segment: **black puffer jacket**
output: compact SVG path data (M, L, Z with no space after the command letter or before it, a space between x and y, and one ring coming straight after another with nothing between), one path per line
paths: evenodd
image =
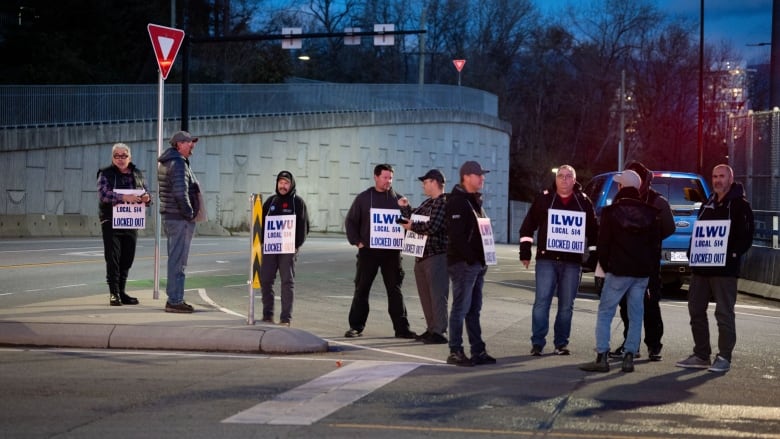
M661 244L661 227L658 217L659 209L645 203L639 199L639 193L637 189L632 187L624 187L616 195L613 204L604 208L602 212L598 240L598 250L599 262L604 271L620 276L643 277L648 277L654 273Z
M189 160L183 157L176 148L170 147L158 159L158 175L161 216L167 219L194 221L200 208L198 194L200 192L199 185L194 173L190 167Z
M751 207L745 196L744 187L739 183L733 183L723 200L718 201L716 192L712 194L708 200L700 209L698 216L698 220L719 220L730 219L731 223L727 246L726 265L722 267L693 267L692 272L699 275L712 276L727 276L738 277L741 261L741 256L751 247L755 228L753 212Z

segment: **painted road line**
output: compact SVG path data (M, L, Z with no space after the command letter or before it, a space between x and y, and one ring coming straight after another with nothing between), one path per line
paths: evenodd
M365 396L417 368L421 364L365 361L356 361L282 394L269 401L264 402L221 421L225 423L289 425L310 425Z

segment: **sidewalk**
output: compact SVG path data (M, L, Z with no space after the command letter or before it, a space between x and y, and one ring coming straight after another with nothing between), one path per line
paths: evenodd
M195 305L195 312L191 314L164 313L165 297L154 301L152 289L131 292L141 301L140 305L109 307L107 294L55 300L7 309L0 309L0 345L127 349L184 350L284 354L325 352L329 349L326 341L306 331L258 322L254 326L246 324L246 319L224 313L211 307Z

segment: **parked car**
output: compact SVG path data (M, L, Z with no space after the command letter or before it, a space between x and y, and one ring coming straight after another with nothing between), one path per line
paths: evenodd
M678 291L691 273L687 256L691 235L698 211L703 202L710 196L710 190L706 180L700 175L693 173L666 171L653 172L652 188L658 192L668 200L675 220L676 231L662 242L661 273L664 290ZM592 199L596 215L599 216L603 207L610 205L618 191L618 184L613 180L617 172L611 172L594 176L584 188L585 193ZM596 286L599 293L603 284L603 278L596 277Z

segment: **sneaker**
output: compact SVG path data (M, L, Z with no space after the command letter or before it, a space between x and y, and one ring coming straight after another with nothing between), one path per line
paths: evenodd
M570 355L570 352L565 344L564 346L559 346L555 348L554 353L556 355L561 355L563 356Z
M533 356L541 356L542 350L543 349L542 346L538 345L533 345L530 354Z
M448 339L442 335L437 333L432 333L431 335L426 338L422 339L423 343L426 344L446 344L448 343Z
M653 362L662 361L663 357L661 353L662 346L661 344L658 348L650 349L648 351L649 360Z
M728 372L730 369L730 361L719 355L717 355L714 362L708 369L708 371L713 372Z
M410 339L416 339L418 335L414 332L408 329L404 330L395 332L395 338Z
M694 354L688 357L687 359L679 361L676 364L677 367L685 368L700 369L706 369L710 367L710 363L708 359L703 359L699 357Z
M165 308L165 312L174 313L194 313L194 308L190 305L185 302L178 304L171 304L166 302Z
M278 323L279 327L280 326L290 327L290 320L280 320Z
M617 349L608 353L608 357L614 359L620 359L624 358L626 352L624 346L622 346ZM642 357L641 356L640 352L636 352L633 356L634 359L638 359ZM657 360L655 361L659 361L661 360Z
M344 336L348 338L362 337L362 332L352 328L351 328L345 332Z
M613 351L608 352L608 357L611 358L623 358L625 352L625 348L621 344L621 346Z
M274 323L273 317L264 317L262 320L263 323L275 324Z
M465 355L463 351L458 351L456 352L452 352L447 359L447 364L452 364L457 366L470 367L474 365L470 359Z
M496 364L496 359L491 356L484 351L476 355L473 355L471 359L472 364L475 365Z

